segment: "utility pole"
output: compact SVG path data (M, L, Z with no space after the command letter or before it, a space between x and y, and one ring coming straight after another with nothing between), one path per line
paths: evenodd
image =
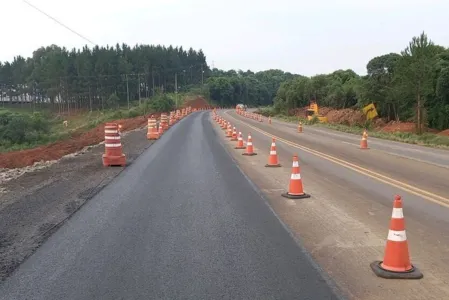
M155 90L155 86L154 73L154 69L152 66L152 95L154 98Z
M89 100L90 108L90 112L92 112L92 103L91 88L89 83Z
M203 64L201 64L201 84L204 85L203 76L204 78Z
M130 109L130 105L129 94L129 89L128 80L128 76L127 74L125 75L126 79L126 84L127 92L127 96L128 110Z
M176 109L178 106L178 97L177 82L177 73L175 73L175 95Z
M137 77L138 81L137 79L138 83L137 88L139 103L140 106L141 104L141 100L140 85L140 74L137 75L138 79Z

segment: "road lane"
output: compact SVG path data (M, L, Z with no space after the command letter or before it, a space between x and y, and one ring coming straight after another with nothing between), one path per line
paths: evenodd
M429 147L392 141L373 137L368 137L368 141L369 147L373 150L379 151L384 154L388 154L410 159L435 165L449 168L449 150L433 148ZM359 136L352 134L341 132L326 128L320 128L311 126L303 125L304 130L317 138L325 138L328 140L333 140L334 143L344 143L358 148L360 144L361 135ZM287 122L273 119L272 121L273 125L279 125L296 130L298 124L294 124Z
M111 183L92 199L52 236L0 286L0 299L231 299L337 299L332 290L301 249L247 180L223 148L205 113L194 113L164 135Z
M246 121L249 125L254 126L267 133L297 144L300 147L310 149L319 155L330 155L332 160L338 159L343 160L346 165L355 166L364 173L369 173L373 176L391 184L396 187L408 192L413 189L415 195L420 195L428 200L449 208L449 186L446 178L449 178L449 169L417 161L390 155L371 149L362 151L357 147L338 142L336 140L306 132L299 134L293 129L280 125L270 125L265 122L259 122L230 113L232 117Z
M277 148L280 162L285 167L272 169L263 167L267 161L271 136L254 130L254 126L265 130L269 125L237 116L234 112L219 112L245 136L251 131L255 148L259 155L249 158L241 155L234 150L235 156L243 169L258 186L264 190L275 210L302 241L313 256L335 279L343 291L357 299L387 299L393 295L398 299L445 299L449 294L449 289L446 284L449 280L449 276L446 270L449 266L449 232L448 209L415 195L396 188L389 184L364 175L294 146L294 144L277 141ZM386 281L375 277L369 267L369 263L383 257L386 237L391 216L393 195L400 193L403 197L405 209L407 235L409 242L412 260L424 273L425 278L420 281ZM301 170L305 191L313 195L309 200L291 201L280 196L281 191L286 191L291 170L291 158L293 153L299 153ZM285 129L272 125L272 134L286 138ZM299 139L299 145L303 145L303 138L297 138L292 132L292 139ZM328 153L333 150L331 146L324 150ZM331 153L336 156L341 153Z

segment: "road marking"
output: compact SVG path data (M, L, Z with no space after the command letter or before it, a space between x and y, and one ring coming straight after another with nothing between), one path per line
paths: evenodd
M312 149L295 143L259 129L242 120L237 119L229 114L229 111L225 111L224 113L234 120L239 121L257 132L269 137L274 137L278 141L293 147L322 158L344 167L352 170L358 173L369 177L386 184L395 187L404 191L440 205L449 208L449 199L422 189L418 188L384 175L338 158Z
M346 144L347 144L355 146L360 146L360 145L348 142L342 141L340 142Z
M390 155L402 158L416 161L432 165L443 168L449 169L449 166L443 165L429 161L407 156L405 155L394 153L387 151L379 149L371 148L371 151L377 151L389 154ZM341 141L341 143L342 143L359 147L359 145L352 143L347 142L345 141Z

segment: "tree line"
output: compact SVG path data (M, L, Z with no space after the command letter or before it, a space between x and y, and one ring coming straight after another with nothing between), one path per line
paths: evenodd
M36 50L30 58L17 57L11 62L0 63L0 84L2 95L18 98L29 95L35 104L48 99L52 103L61 103L67 106L105 108L112 93L115 102L124 103L129 99L147 98L159 92L187 91L201 87L201 91L221 106L233 106L239 103L255 106L273 104L278 112L287 114L292 109L308 105L311 100L316 100L320 106L338 108L360 108L374 102L380 116L388 120L416 121L418 133L426 126L438 129L449 129L449 49L433 43L424 32L412 39L405 49L399 53L387 53L371 59L367 64L367 75L361 76L349 69L309 77L274 69L260 72L210 69L206 62L206 57L202 50L185 50L181 47L141 45L132 48L124 44L114 47L99 47L68 50L54 45Z
M29 57L16 56L12 62L0 62L0 102L27 102L35 104L44 103L70 108L105 108L118 103L109 103L118 101L125 104L127 100L147 98L161 91L166 92L173 92L176 88L181 91L186 89L189 85L201 83L210 71L203 51L191 49L185 50L181 47L154 45L138 45L131 47L125 44L102 47L96 46L91 49L86 46L81 49L68 49L54 45L39 48Z
M372 58L367 65L367 76L360 76L351 70L338 70L330 74L323 74L311 77L298 76L281 84L274 100L274 105L277 110L285 112L293 108L305 106L313 99L323 106L327 106L335 108L361 108L367 104L374 103L380 116L388 120L407 121L414 121L417 126L417 133L421 133L426 126L440 130L449 128L449 49L433 43L424 32L418 36L413 37L405 49L399 53L388 53Z

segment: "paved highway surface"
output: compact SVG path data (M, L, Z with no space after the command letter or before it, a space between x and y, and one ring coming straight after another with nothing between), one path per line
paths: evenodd
M449 151L447 150L433 148L411 144L404 144L404 143L387 140L371 137L369 137L369 147L385 154L388 154L415 160L432 164L442 167L449 168ZM309 126L307 126L307 132L312 134L315 136L319 136L327 141L331 141L334 143L341 143L358 147L360 144L361 136L354 135L325 128L320 128ZM277 120L273 120L272 123L288 127L294 130L297 128L297 124L294 124Z
M266 192L274 209L283 219L325 270L333 274L334 279L344 292L356 299L391 299L394 294L395 299L449 299L448 281L449 255L449 151L368 138L369 150L359 150L360 137L305 125L303 134L296 133L296 124L274 121L270 126L266 121L260 122L237 115L233 110L218 113L233 124L246 137L251 132L257 156L247 158L233 150L242 168L254 182ZM418 266L424 274L424 279L417 281L389 281L376 278L368 266L373 261L382 259L392 211L392 202L395 194L400 194L403 198L407 235L412 262ZM293 153L298 153L305 191L313 195L310 199L298 201L287 200L279 195L287 189ZM265 168L272 136L276 137L278 154L282 168L272 169Z
M336 295L289 233L225 151L209 121L209 113L199 112L191 115L166 133L108 186L92 199L52 236L0 286L0 299L46 299L210 299L337 299Z

